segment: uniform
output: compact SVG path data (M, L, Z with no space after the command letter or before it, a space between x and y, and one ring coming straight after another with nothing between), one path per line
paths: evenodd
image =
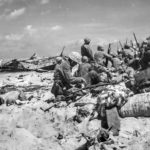
M56 65L54 73L54 83L51 91L55 96L56 98L58 95L62 95L64 94L64 90L66 89L69 89L71 86L71 84L81 83L83 80L83 78L79 77L73 77L71 74L71 67L69 63L69 61L63 59L61 63Z
M134 50L129 48L130 49L124 49L123 53L123 57L129 58L130 59L134 58L135 53Z
M94 58L97 63L103 65L107 62L106 61L105 55L103 51L98 51L94 54Z
M121 62L119 58L116 57L111 59L112 65L115 69L119 69L120 66L122 62Z
M142 56L141 63L142 69L145 69L149 67L150 65L150 45L147 45L147 46L144 51L143 58Z
M89 62L94 60L93 55L92 49L91 49L89 44L83 44L81 47L81 52L82 58L84 56L88 57L89 61Z
M114 69L119 69L120 66L122 62L121 61L118 57L114 56L116 57L112 57L111 55L107 54L108 55L104 55L111 61L112 65L112 67L116 68Z
M88 63L83 63L81 64L80 64L78 69L78 73L77 73L79 77L81 77L85 78L86 74L88 74L91 67L92 66Z

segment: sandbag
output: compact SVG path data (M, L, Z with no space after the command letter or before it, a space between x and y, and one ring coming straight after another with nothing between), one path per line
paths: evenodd
M118 112L119 112L120 117L124 117L122 118L127 117L150 117L150 93L141 93L143 94L138 94L133 96L129 98L127 103L123 106L122 107Z

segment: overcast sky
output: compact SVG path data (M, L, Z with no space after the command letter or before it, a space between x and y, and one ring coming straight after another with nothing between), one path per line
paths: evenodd
M150 0L0 0L0 48L1 58L14 57L26 57L31 55L34 51L39 53L41 55L53 55L57 53L61 48L64 45L79 41L85 37L91 38L93 43L95 42L100 43L104 43L108 41L114 41L127 38L132 38L132 32L134 31L137 35L138 38L144 38L150 35Z

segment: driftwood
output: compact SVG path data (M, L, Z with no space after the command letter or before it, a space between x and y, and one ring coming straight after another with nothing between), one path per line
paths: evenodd
M45 62L48 61L48 60L44 60L43 58L43 63L40 62L40 59L39 61L36 66L36 64L34 64L34 61L29 63L30 62L25 62L24 60L24 62L16 60L14 61L7 62L7 63L2 65L1 68L1 72L11 72L26 71L30 71L43 72L51 70L54 70L56 63L55 65L55 60L53 59L54 60L49 60L49 62L49 63Z
M50 70L54 70L54 69L56 65L56 58L59 56L63 57L63 51L64 53L65 46L64 46L61 51L60 55L52 57L46 57L40 58L35 55L37 54L33 54L30 58L26 59L14 59L7 62L1 65L1 69L0 71L3 72L13 72L24 71L28 71L45 72Z

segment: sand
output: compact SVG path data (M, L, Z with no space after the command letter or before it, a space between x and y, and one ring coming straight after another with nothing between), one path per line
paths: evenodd
M45 109L54 104L52 103L47 103L53 96L50 91L53 83L53 73L49 72L47 73L25 72L24 73L20 72L21 73L4 73L0 75L0 86L9 85L16 87L10 91L16 91L18 88L24 92L26 97L25 103L21 104L22 105L15 104L8 106L4 104L0 106L0 150L74 150L82 146L87 141L81 136L81 132L94 137L96 133L97 134L96 130L101 128L100 124L100 120L94 120L89 122L89 116L85 117L82 117L82 121L83 122L79 123L73 120L74 116L76 115L77 109L72 103L67 107L65 102L62 102L60 108L53 108L46 112L42 111L41 108ZM129 118L120 118L121 122L121 129L119 137L112 137L114 144L109 145L105 145L105 149L112 149L141 150L150 150L150 118L137 118L131 117ZM80 102L92 102L96 104L97 98L91 98L90 94L81 99ZM94 107L92 104L82 107L91 113ZM99 145L95 145L95 149L100 149L101 144L97 144ZM29 87L36 87L39 86L39 88L30 90ZM93 145L88 149L94 150Z

